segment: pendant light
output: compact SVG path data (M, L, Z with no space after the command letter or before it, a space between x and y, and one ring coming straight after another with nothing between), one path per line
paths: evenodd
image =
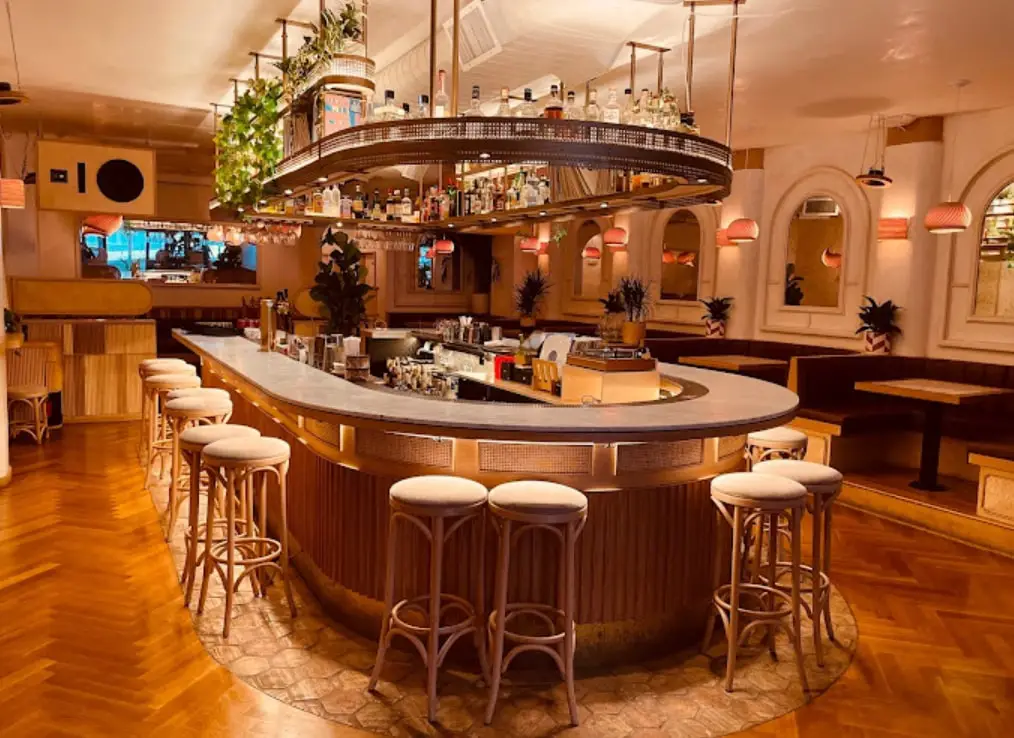
M608 249L613 252L626 251L628 236L626 229L614 227L607 230L603 235L603 241Z
M963 202L952 200L949 195L948 200L930 208L924 219L924 227L931 233L940 235L953 234L963 232L971 225L972 217L971 211ZM957 92L956 114L960 112L961 106L961 90L969 84L969 80L960 80L955 83ZM952 188L954 153L952 149L946 180L949 194Z
M893 180L885 174L885 166L887 139L887 118L882 115L876 115L871 117L869 129L866 139L861 167L865 167L870 144L872 139L874 149L870 166L868 170L856 176L856 180L860 185L872 189L883 189L891 186Z
M21 90L19 63L15 44L11 12L10 0L6 0L6 8L15 74L17 86L13 87L7 82L0 82L0 105L5 106L17 105L28 100ZM7 209L25 209L25 192L24 173L25 165L23 164L21 178L0 178L0 208ZM2 149L3 133L0 128L0 149ZM25 159L27 163L27 143L26 141ZM0 177L2 177L2 170L0 170Z
M662 260L663 264L671 265L677 263L677 257L676 252L672 251L668 249L663 249Z
M434 247L434 251L437 255L446 256L453 255L455 248L455 244L445 237L444 237L436 241Z
M582 258L594 261L601 259L601 250L598 246L592 245L588 245L583 248L582 253Z
M731 222L726 230L726 238L730 244L741 244L750 243L757 240L759 236L759 226L755 220L747 218L739 218Z
M13 24L11 14L11 4L10 0L5 0L6 9L15 75L16 85L12 86L9 82L4 81L0 83L0 106L11 106L20 104L28 101L28 97L24 93L21 88L20 72L18 56L14 39Z
M527 236L520 239L519 248L522 252L529 254L538 254L541 248L538 238L531 236Z

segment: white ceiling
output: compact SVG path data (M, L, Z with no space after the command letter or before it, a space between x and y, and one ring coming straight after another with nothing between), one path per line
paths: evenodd
M955 110L954 81L965 77L973 82L963 93L963 110L1013 105L1011 30L1014 26L1014 1L998 0L747 0L741 11L734 146L763 146L864 127L871 113L927 115ZM230 99L230 78L252 75L250 50L280 53L277 16L313 20L319 0L11 0L23 85L34 102L3 113L3 121L36 121L124 134L180 140L207 137L209 103ZM503 85L517 90L551 74L579 90L593 76L599 89L626 86L628 56L623 42L634 40L674 47L666 59L666 84L681 90L687 11L679 0L484 0L484 7L504 51L461 76L462 98L478 83L488 99ZM370 52L380 68L379 88L394 88L400 99L411 100L426 87L429 0L371 0L370 5ZM695 105L706 135L722 139L728 54L728 8L699 8ZM5 24L0 22L0 80L15 77ZM655 61L644 57L637 86L655 86ZM449 42L441 30L438 49L441 66L449 65ZM451 0L441 0L440 22L450 15Z

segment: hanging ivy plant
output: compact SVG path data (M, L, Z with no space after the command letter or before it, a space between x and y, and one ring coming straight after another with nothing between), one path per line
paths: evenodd
M215 176L216 196L224 205L234 207L255 205L262 196L262 182L273 174L282 157L282 145L278 127L280 101L282 96L282 85L278 79L262 79L253 81L248 89L238 98L229 114L223 118L215 138L217 153Z
M313 35L304 37L304 43L295 54L274 65L285 74L285 94L291 100L300 92L313 76L330 64L334 54L342 52L349 41L359 41L362 36L362 25L358 8L350 1L338 14L326 9L322 12L320 27L312 26Z

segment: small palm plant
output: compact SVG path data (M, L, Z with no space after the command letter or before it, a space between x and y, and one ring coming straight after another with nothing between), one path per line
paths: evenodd
M528 321L534 321L542 304L551 286L545 274L538 270L534 270L525 274L521 281L514 289L515 307L520 317Z
M706 300L700 300L707 312L704 317L707 337L724 338L732 303L734 298L730 297L713 297Z
M897 314L901 308L889 300L879 304L871 296L865 296L865 304L861 306L859 312L860 326L855 333L864 334L867 353L890 353L892 337L902 333L901 329L896 323Z

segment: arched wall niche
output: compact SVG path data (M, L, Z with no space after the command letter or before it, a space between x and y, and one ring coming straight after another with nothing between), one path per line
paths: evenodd
M716 233L719 227L720 207L708 205L699 205L690 207L663 209L651 217L647 249L636 268L632 267L632 273L639 274L649 281L654 308L650 322L673 324L703 329L702 317L703 309L698 300L714 296L717 268ZM661 298L662 262L666 228L674 214L682 210L689 212L697 219L700 231L700 240L698 256L698 271L697 300L674 300Z
M763 268L760 272L757 309L761 317L759 331L768 332L817 335L859 342L855 332L858 323L856 315L866 290L868 263L874 238L872 210L866 194L855 181L852 175L838 168L819 167L809 171L799 178L778 197L770 221L763 225ZM826 307L784 304L786 269L790 225L799 206L808 198L816 196L832 198L840 205L844 221L842 279L837 305Z
M937 337L941 346L948 348L1014 353L1014 317L981 315L975 314L976 288L979 271L979 249L987 207L1005 185L1014 181L1014 148L999 154L982 165L960 193L960 198L972 212L972 226L963 233L937 237L942 245L941 251L943 284L935 294L945 294L943 314L937 316Z

